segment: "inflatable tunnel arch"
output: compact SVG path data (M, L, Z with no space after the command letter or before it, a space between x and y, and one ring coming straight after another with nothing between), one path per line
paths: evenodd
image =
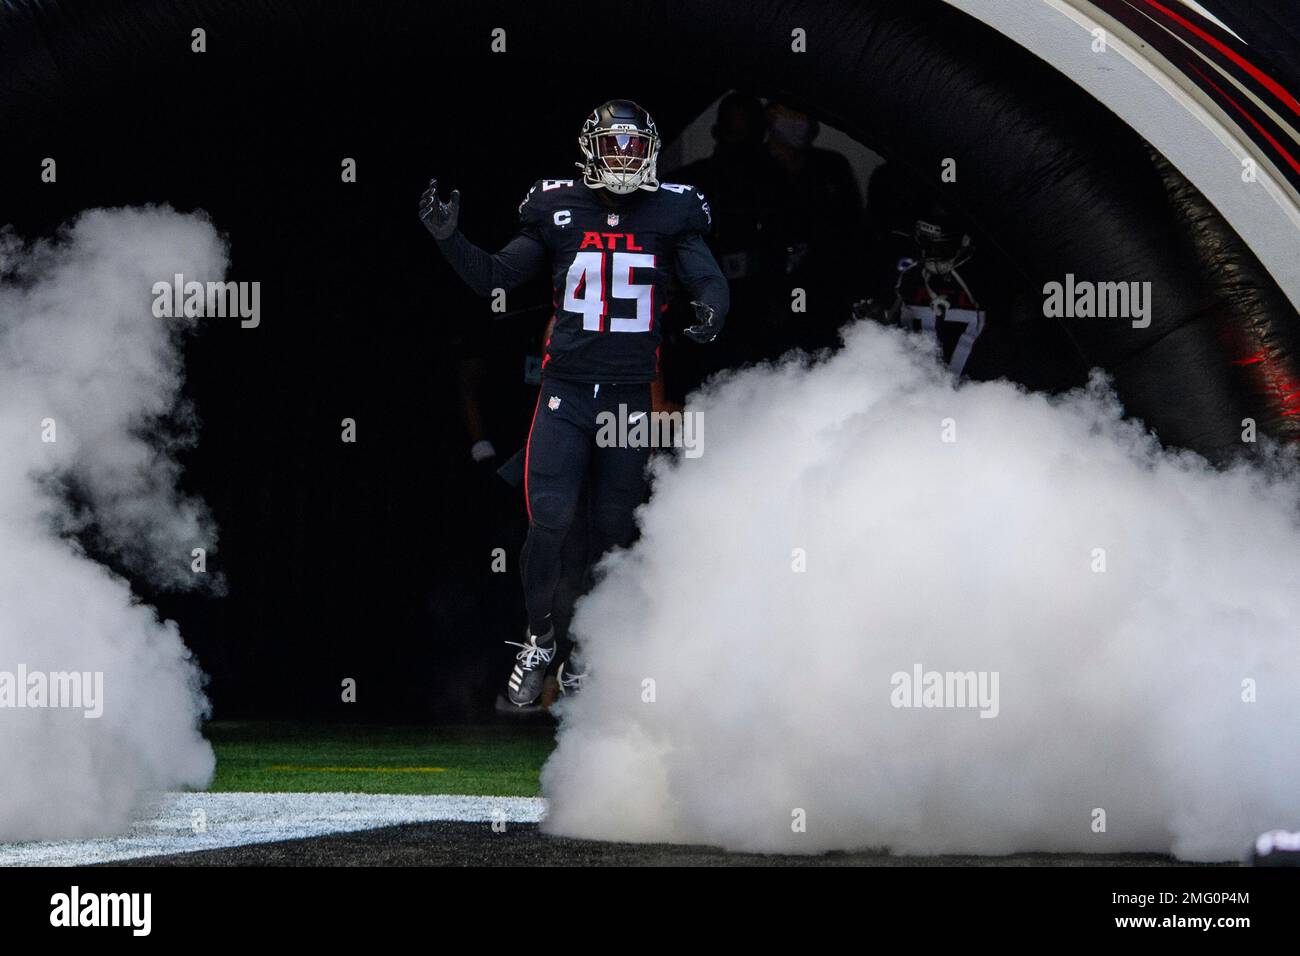
M13 0L0 13L0 124L14 154L30 155L77 101L117 90L122 109L159 84L185 84L195 68L190 31L200 26L224 68L257 70L260 54L281 50L301 75L321 74L327 87L359 48L393 51L427 87L384 91L390 98L409 98L414 119L446 98L474 98L477 76L514 71L521 104L484 103L485 112L527 109L528 71L568 69L579 84L644 89L662 75L714 90L739 87L772 91L808 102L823 119L939 187L941 163L955 157L960 173L943 194L1018 269L1029 288L1064 279L1151 283L1154 311L1149 328L1096 319L1063 320L1082 361L1108 370L1129 413L1143 419L1166 442L1223 458L1241 449L1242 419L1254 418L1261 433L1288 440L1300 437L1300 320L1288 294L1215 205L1115 113L1016 40L961 9L993 6L983 0L746 0L606 2L595 15L591 4L356 2L317 0L119 0L102 4ZM489 47L492 29L505 28L510 52L495 58ZM1028 12L1050 0L999 0L998 6ZM1269 252L1275 262L1295 256L1300 243L1292 232L1291 248ZM453 149L457 130L443 129L442 149ZM1177 131L1164 130L1148 138L1174 141ZM802 30L807 53L791 41Z

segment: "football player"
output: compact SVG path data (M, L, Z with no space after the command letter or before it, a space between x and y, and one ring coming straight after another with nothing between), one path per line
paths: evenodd
M963 273L974 256L973 240L949 216L936 206L915 220L911 238L917 254L899 259L893 303L886 305L875 299L862 300L853 307L855 318L871 318L932 335L939 340L947 366L958 376L965 372L975 344L985 329L986 314Z
M543 358L541 387L526 448L524 487L530 526L520 559L529 630L519 652L508 682L507 699L521 707L537 700L556 646L551 612L560 571L561 546L576 514L583 478L590 472L592 550L596 554L631 543L635 532L633 512L644 496L648 447L599 447L597 415L623 411L630 423L651 411L651 386L657 376L663 317L670 295L680 285L690 296L695 321L683 331L691 340L705 344L717 338L730 304L727 282L704 241L712 219L704 195L689 185L658 182L656 166L661 141L650 114L630 100L611 100L592 111L577 140L583 157L580 179L542 179L533 185L519 206L520 230L498 253L488 254L458 232L459 191L442 201L435 178L421 197L419 216L452 267L478 295L488 296L550 272L556 313ZM562 692L578 690L586 671L575 649L558 672Z

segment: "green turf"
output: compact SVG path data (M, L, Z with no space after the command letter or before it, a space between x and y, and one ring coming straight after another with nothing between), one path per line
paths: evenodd
M510 796L539 796L539 771L554 745L554 729L542 726L451 728L430 728L289 724L219 721L206 723L203 734L212 742L217 758L217 770L211 791L308 792L349 792L406 794L460 794Z

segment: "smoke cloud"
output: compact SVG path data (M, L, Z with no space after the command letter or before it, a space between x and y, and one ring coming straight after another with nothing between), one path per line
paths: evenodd
M215 761L197 726L207 709L201 677L175 626L138 601L127 580L88 558L80 542L89 540L116 565L166 587L193 587L205 576L190 572L191 548L215 546L205 510L178 490L179 469L171 453L190 439L192 424L181 401L181 337L192 320L153 317L151 285L180 273L202 280L222 278L227 262L225 244L205 218L152 208L86 211L53 241L26 244L7 230L0 239L0 705L0 841L81 837L120 832L151 791L207 786ZM102 674L102 715L87 717L96 707L54 707L54 673ZM48 683L44 707L41 701L33 682Z
M954 385L921 339L864 322L847 330L845 349L819 364L796 361L734 373L691 399L707 425L702 458L658 464L639 544L606 559L603 577L574 618L594 678L563 710L558 746L542 773L551 833L602 839L699 843L746 851L814 852L884 847L904 854L1161 851L1196 860L1241 858L1258 831L1300 824L1300 533L1296 469L1284 463L1216 470L1194 455L1163 451L1138 425L1126 421L1103 380L1057 401L1000 383ZM995 708L895 706L920 700L907 685L917 672L997 674Z

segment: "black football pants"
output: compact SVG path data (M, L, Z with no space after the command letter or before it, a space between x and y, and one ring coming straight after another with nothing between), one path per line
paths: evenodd
M530 628L539 635L551 628L551 615L561 572L561 558L565 537L575 521L586 521L590 559L593 563L610 548L630 545L635 535L634 510L645 498L647 489L645 471L650 451L649 447L628 447L616 441L604 448L596 442L604 412L618 422L620 414L632 419L651 412L651 384L594 384L543 378L526 448L525 488L530 528L521 554L521 573ZM586 514L578 513L584 479L589 481Z

